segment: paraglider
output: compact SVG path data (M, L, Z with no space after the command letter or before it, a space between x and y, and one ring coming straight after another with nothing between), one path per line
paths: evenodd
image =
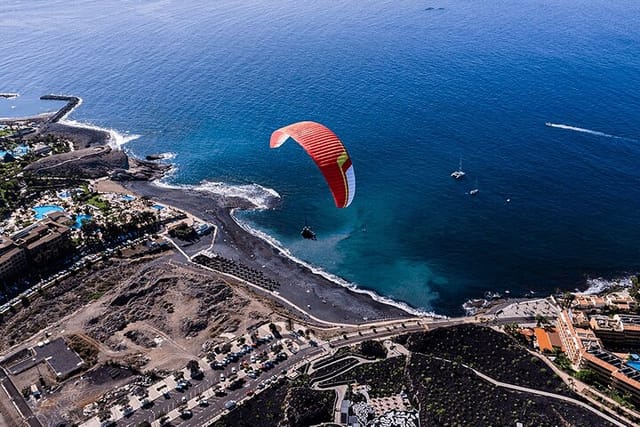
M355 193L355 176L351 159L340 139L329 129L323 125L312 121L302 121L281 128L273 132L270 139L270 148L278 148L286 141L291 138L301 145L314 161L322 173L332 193L337 208L347 208L353 200Z

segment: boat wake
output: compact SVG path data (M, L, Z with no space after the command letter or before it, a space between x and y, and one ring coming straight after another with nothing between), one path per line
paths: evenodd
M571 126L569 125L552 123L550 122L546 122L545 125L549 127L567 130L576 132L585 133L592 135L597 136L608 138L624 140L634 142L638 142L638 140L631 138L613 135L598 131L589 129Z

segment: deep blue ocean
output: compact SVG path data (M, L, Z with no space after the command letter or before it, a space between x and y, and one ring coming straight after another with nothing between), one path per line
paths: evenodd
M0 101L0 118L57 109L57 105L36 100L47 92L80 95L85 103L69 118L140 137L123 146L133 154L174 153L175 172L166 181L176 185L203 185L231 193L243 191L259 198L269 188L281 195L277 208L239 215L245 221L272 236L297 257L360 286L419 308L447 314L461 313L462 302L490 291L511 291L511 295L584 287L587 277L614 277L640 269L640 2L624 0L402 0L136 1L0 1L0 92L20 92L20 98ZM348 209L337 209L319 171L298 145L290 142L277 150L268 149L271 131L299 120L315 120L331 128L343 140L353 159L357 182L356 198ZM302 240L299 233L306 220L316 230L318 241ZM456 182L450 176L461 158L467 176ZM547 127L546 121L573 128ZM467 192L476 186L481 191L474 197Z

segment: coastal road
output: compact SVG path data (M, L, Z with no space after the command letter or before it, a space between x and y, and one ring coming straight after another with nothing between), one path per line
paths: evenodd
M335 338L323 346L301 348L299 352L290 356L287 360L279 363L273 370L261 374L256 380L245 376L246 383L239 390L225 390L226 396L214 397L211 389L228 382L220 381L219 375L222 371L227 378L232 365L238 367L238 363L232 363L223 370L206 369L205 377L201 380L191 380L192 386L183 392L168 390L168 398L160 397L154 400L151 406L139 409L129 417L119 420L119 425L135 427L143 421L153 422L162 414L168 414L176 408L187 405L183 400L189 401L188 406L193 415L189 418L177 417L171 420L172 425L190 427L206 425L210 420L225 412L224 404L231 400L238 402L247 398L247 392L259 393L258 384L271 377L275 373L279 373L283 370L289 371L295 366L316 358L323 353L330 353L329 347L336 348L358 344L363 341L373 339L383 339L407 333L422 332L436 328L481 322L470 317L451 318L434 321L420 320L412 320L404 322L404 327L399 323L389 322L367 325L367 329L354 333L349 333L346 339L342 336ZM491 323L500 324L533 320L527 317L515 317L496 320ZM203 394L207 397L208 405L199 405L192 399Z
M356 333L348 333L346 339L342 336L334 338L329 341L329 345L335 347L342 347L356 344L365 340L372 339L380 339L409 333L422 332L438 328L455 326L465 324L482 324L483 322L472 317L459 317L432 321L428 320L421 321L409 320L391 325L384 321L379 325L367 325L367 329ZM535 321L535 317L525 316L513 317L491 320L489 325L502 325L512 323L518 323ZM401 327L403 322L406 327Z

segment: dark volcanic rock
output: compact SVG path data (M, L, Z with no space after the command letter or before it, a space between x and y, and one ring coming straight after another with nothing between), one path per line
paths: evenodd
M107 146L103 146L84 149L62 154L54 155L43 158L27 166L24 170L42 176L72 177L77 178L96 178L106 176L112 171L116 169L127 169L129 166L129 161L125 153L119 150L115 150Z

